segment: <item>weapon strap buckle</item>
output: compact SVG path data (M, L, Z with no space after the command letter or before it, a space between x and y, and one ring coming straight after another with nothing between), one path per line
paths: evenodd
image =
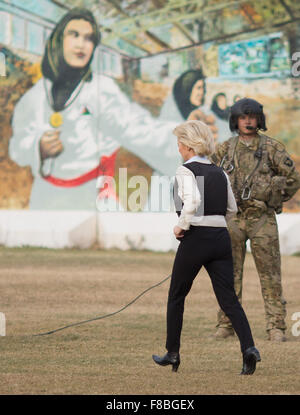
M251 188L248 186L244 188L241 195L241 199L244 200L249 200L251 196Z
M227 167L226 165L226 169L225 169L227 173L231 173L234 169L235 167L233 163L230 163Z

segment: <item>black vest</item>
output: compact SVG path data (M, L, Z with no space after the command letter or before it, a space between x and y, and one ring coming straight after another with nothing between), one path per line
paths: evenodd
M209 164L198 162L190 162L183 165L187 168L192 171L196 179L197 184L201 197L201 203L195 215L199 216L220 215L225 216L227 211L228 194L227 191L227 180L223 171L223 169L213 164ZM174 201L177 214L180 216L183 205L182 201L178 195L178 184L175 179L174 190Z

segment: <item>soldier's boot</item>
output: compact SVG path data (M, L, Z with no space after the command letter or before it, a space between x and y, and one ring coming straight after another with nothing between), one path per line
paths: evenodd
M268 334L268 338L270 341L277 342L285 342L286 340L285 333L284 335L284 330L279 329L275 328L274 328L270 330L269 330Z
M214 336L217 340L219 339L223 339L227 338L231 336L234 336L234 329L232 328L223 327L219 327L214 335Z

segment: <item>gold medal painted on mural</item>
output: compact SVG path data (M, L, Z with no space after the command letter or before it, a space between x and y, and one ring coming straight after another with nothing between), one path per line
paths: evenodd
M52 127L56 128L60 127L63 123L63 118L62 114L58 112L54 112L51 116L50 119L50 123Z

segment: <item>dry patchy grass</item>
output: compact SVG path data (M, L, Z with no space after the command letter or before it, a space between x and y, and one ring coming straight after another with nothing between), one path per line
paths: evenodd
M32 336L76 322L107 314L118 310L147 288L159 282L169 274L173 263L174 253L130 252L89 250L9 249L0 248L0 275L1 310L6 316L6 336L0 338L1 358L0 383L0 394L71 395L133 395L173 394L188 395L245 395L300 394L299 367L299 338L291 334L292 314L300 311L299 271L300 257L282 257L284 295L288 301L287 330L288 342L278 344L266 340L264 312L259 282L252 257L249 253L246 260L243 304L251 325L256 344L263 356L253 377L239 377L242 362L237 337L217 342L213 337L215 330L217 306L206 270L201 270L186 301L181 353L182 363L177 373L172 373L169 367L163 368L154 364L151 357L152 353L164 354L166 303L169 281L147 293L119 314L45 336Z

